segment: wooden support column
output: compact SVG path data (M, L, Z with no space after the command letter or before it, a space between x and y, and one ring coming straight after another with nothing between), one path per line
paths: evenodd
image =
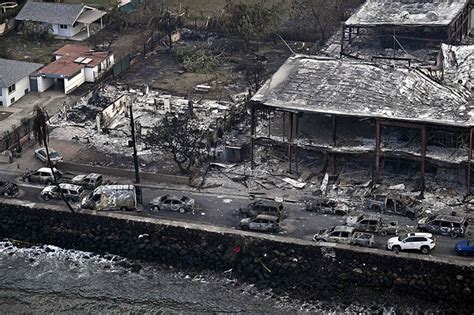
M340 55L342 56L344 53L344 48L345 32L345 26L342 26L341 39Z
M425 178L426 160L426 156L427 140L428 142L427 135L427 128L425 124L421 130L422 141L421 146L421 152L420 169L421 189L421 193L424 193L425 187Z
M255 105L252 103L250 103L251 109L251 168L254 169L255 167L255 146L256 130L256 126L255 117L256 112Z
M296 143L294 147L293 146L295 165L295 170L297 174L299 173L298 158L298 146ZM298 114L294 114L295 120L294 124L295 124L294 138L297 139L298 139L299 121L299 116Z
M334 148L337 146L337 116L333 115L332 118L332 144ZM333 152L331 156L332 162L332 175L336 175L337 171L336 162L336 154L334 153Z
M469 196L472 192L472 183L471 185L472 179L472 156L473 144L474 132L474 128L470 128L469 143L468 161L467 172L467 193Z
M377 184L380 180L380 168L381 148L381 122L379 118L377 118L376 121L376 138L375 167L376 168L375 181Z
M290 175L292 172L292 165L293 145L293 139L294 119L294 115L293 113L289 113L289 117L290 123L288 133L288 152L289 170Z
M286 132L285 128L286 120L286 112L283 112L282 115L282 142L285 142L285 136Z

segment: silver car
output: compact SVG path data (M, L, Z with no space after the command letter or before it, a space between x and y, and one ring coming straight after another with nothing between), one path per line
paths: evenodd
M34 172L30 172L26 173L23 177L24 181L27 182L42 184L50 185L54 183L54 177L50 167L43 167ZM54 168L55 175L58 182L62 181L63 174L58 170Z
M63 157L56 151L53 149L49 148L48 150L51 163L56 166L57 162L63 161ZM35 151L35 157L42 162L46 164L48 164L48 160L46 150L45 148L41 148L36 150Z
M259 215L254 218L246 218L241 220L239 224L240 229L245 230L259 231L266 232L277 232L279 229L279 221L278 217L274 216L266 215Z
M175 195L164 195L166 196L156 198L151 201L149 205L149 208L154 211L164 210L167 211L177 211L181 213L190 212L194 211L195 207L195 201L189 197L183 196L179 197Z

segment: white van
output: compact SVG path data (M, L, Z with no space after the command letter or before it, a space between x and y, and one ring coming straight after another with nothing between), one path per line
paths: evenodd
M95 210L122 210L124 211L135 210L137 205L135 185L104 185L98 187L81 201L81 208Z

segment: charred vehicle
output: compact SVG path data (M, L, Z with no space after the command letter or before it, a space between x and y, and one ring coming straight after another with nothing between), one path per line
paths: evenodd
M332 242L337 243L352 245L356 245L368 247L372 247L375 243L374 239L374 235L369 233L357 232L354 227L342 226L335 226L335 227L328 229L320 231L313 236L313 240L316 241Z
M398 231L399 225L397 221L383 222L381 216L369 214L359 215L360 216L351 217L351 216L346 219L346 225L353 227L358 231L376 233L383 235L397 235Z
M26 172L22 177L24 181L28 183L28 182L48 185L52 185L55 181L54 177L55 174L55 176L57 181L60 182L63 180L63 176L62 172L61 172L55 168L53 168L54 172L54 175L53 176L53 174L50 167L43 167L34 172Z
M259 215L268 215L278 217L279 219L283 219L285 215L283 211L283 204L271 201L259 200L249 204L246 208L239 209L239 213L242 218L254 218Z
M135 210L137 205L135 185L106 185L97 187L93 192L91 192L88 196L84 197L81 203L81 208L95 210Z
M84 191L82 187L77 185L61 183L62 184L58 184L59 188L55 185L47 186L43 189L40 195L44 200L55 199L61 199L63 195L66 200L74 202L80 202L84 195Z
M265 232L277 232L279 229L279 218L275 216L265 215L259 215L254 218L248 218L242 219L239 223L239 228L243 230L247 230Z
M420 202L413 198L407 196L399 195L376 195L368 199L367 204L368 208L373 211L383 213L390 213L405 216L413 219L420 216L423 212L423 208Z
M5 179L0 178L0 194L1 196L10 197L14 197L18 195L19 194L19 190L17 185Z
M78 175L72 178L71 183L73 184L82 186L87 189L94 189L99 186L102 185L102 181L103 181L102 175L93 173L89 173L91 174L84 175L86 174Z
M307 200L304 202L306 211L324 214L328 214L339 215L343 216L349 214L349 209L347 205L339 202L335 200L324 198L316 198L318 199Z
M453 237L464 236L468 230L469 224L465 217L448 215L437 215L433 216L427 217L421 219L418 223L418 229L421 231Z
M162 210L169 211L176 211L182 213L189 212L193 212L195 209L195 203L194 199L192 199L186 196L167 195L159 197L152 200L149 205L149 208L154 211L158 211Z

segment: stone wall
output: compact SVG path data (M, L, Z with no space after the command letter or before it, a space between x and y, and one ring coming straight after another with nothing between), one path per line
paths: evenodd
M13 202L0 204L0 237L47 244L101 253L109 253L161 263L192 270L231 271L233 276L241 280L307 300L317 300L322 298L339 299L357 299L358 290L368 290L375 296L396 296L399 300L414 298L430 303L446 306L453 310L470 312L474 311L474 264L458 261L454 258L438 258L400 254L373 249L357 248L342 245L322 246L306 241L270 235L263 235L189 223L184 223L141 217L125 213L89 212L73 214L61 209L41 209L38 205L30 204L31 208Z

